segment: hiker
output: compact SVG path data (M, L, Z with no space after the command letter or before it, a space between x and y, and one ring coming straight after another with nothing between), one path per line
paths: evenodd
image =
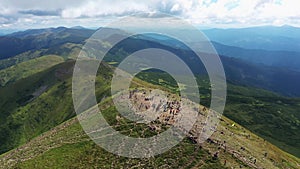
M224 163L224 167L226 165L227 161L225 159Z

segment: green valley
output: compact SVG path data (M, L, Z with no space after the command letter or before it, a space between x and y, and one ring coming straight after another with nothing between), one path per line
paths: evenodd
M76 116L72 98L72 77L77 57L88 37L96 31L82 28L68 28L61 27L13 33L9 37L8 46L12 47L16 43L27 44L10 53L6 50L0 63L0 168L128 168L201 168L205 169L214 168L255 168L259 169L268 168L290 168L297 169L300 165L300 114L300 100L298 96L299 90L295 88L300 73L275 67L256 65L238 59L225 56L221 56L227 78L227 97L224 115L218 114L220 122L216 130L210 138L201 143L195 139L200 132L199 121L180 143L166 152L150 158L131 158L123 157L110 153L96 144L82 128L78 120L84 113ZM190 66L196 78L200 96L199 115L205 115L209 112L212 86L203 65L198 63L191 51L173 45L174 41L160 43L154 39L142 37L131 37L126 39L109 51L97 72L95 80L95 89L98 105L104 117L113 128L126 136L146 138L156 135L169 128L171 124L156 120L148 124L143 124L132 121L122 116L117 110L112 100L111 89L111 82L113 74L120 62L129 54L139 50L152 47L167 50L177 55ZM179 87L188 88L193 86L179 84L166 72L154 69L148 69L137 74L131 83L131 90L143 91L145 94L144 88L151 89L159 89L170 95L179 96ZM100 44L103 49L111 47L109 43L100 41L94 45ZM113 38L121 36L125 33L118 30L117 34L107 38ZM96 106L87 110L90 114ZM95 60L91 60L87 65L93 64ZM85 92L84 83L82 83L83 88L81 92ZM196 93L187 93L193 97ZM95 125L92 120L90 126ZM102 137L108 136L103 133Z

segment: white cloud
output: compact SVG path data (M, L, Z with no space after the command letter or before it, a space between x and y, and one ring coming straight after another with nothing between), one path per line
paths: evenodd
M260 24L272 24L276 19L277 21L281 20L283 24L292 24L296 22L295 18L300 18L300 11L298 8L300 5L300 1L288 0L280 0L282 1L274 0L219 0L215 3L211 3L208 5L204 5L198 4L195 10L190 10L186 17L192 21L202 23L222 23L231 22L237 24L245 25Z
M149 11L149 10L146 4L142 3L140 3L141 1L130 0L128 1L113 1L101 0L98 0L94 1L90 1L80 6L76 7L68 8L64 9L62 13L62 17L68 18L87 17L107 16L116 15L118 16L123 15L134 12L144 12Z
M45 23L61 24L67 26L77 23L89 26L97 20L104 22L123 16L139 12L161 12L181 17L196 25L220 25L243 26L269 24L279 25L286 24L299 25L300 11L298 8L300 5L300 1L296 0L149 0L145 1L137 0L84 0L68 0L60 1L56 0L50 1L26 0L27 1L11 0L0 0L0 27L4 25L21 26L23 22L32 20L32 24L40 25L41 26ZM46 16L48 13L54 15L56 11L58 16ZM25 24L30 26L30 21Z

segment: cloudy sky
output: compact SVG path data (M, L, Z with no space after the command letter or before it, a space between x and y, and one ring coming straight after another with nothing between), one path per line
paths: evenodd
M143 12L150 12L152 13L161 12L177 16L184 19L198 27L243 27L261 25L287 25L300 26L300 0L144 0L55 0L0 0L0 29L21 29L63 26L75 26L79 25L87 27L96 27L103 26L112 21L131 14Z

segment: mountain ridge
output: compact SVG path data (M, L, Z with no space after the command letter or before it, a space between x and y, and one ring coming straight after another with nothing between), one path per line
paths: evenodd
M253 87L255 84L271 82L275 84L278 82L258 76L258 72L266 73L265 77L269 77L276 76L276 78L280 77L280 73L284 76L292 71L275 70L277 69L273 67L262 67L233 58L221 56L222 61L225 66L225 70L229 78L230 92L228 98L228 107L225 112L226 116L249 129L267 140L288 151L296 155L298 154L297 133L297 129L299 125L299 118L297 114L299 100L284 97L261 90L249 87L249 83ZM2 110L0 115L2 120L8 121L1 130L0 136L6 139L8 130L14 135L13 139L20 141L9 148L10 149L31 139L32 136L37 136L41 133L74 116L69 103L66 109L60 107L58 112L60 120L49 118L50 122L46 128L38 127L45 122L40 116L48 111L47 103L51 105L54 96L61 96L70 86L70 82L64 79L66 72L69 76L72 71L68 71L63 68L66 63L62 63L51 68L53 70L57 67L62 66L59 70L53 72L57 79L54 88L50 85L46 85L41 81L42 85L33 85L32 82L38 80L37 76L42 76L43 73L30 74L30 76L12 82L6 85L17 89L15 95L12 95L11 90L6 90L5 86L0 88L0 90L9 95L16 96L16 100L6 100L5 94L1 100L5 109ZM148 47L159 47L163 49L167 49L179 55L188 56L184 58L189 64L192 57L190 51L182 50L150 41L146 41L142 39L130 38L113 48L106 59L107 63L115 66L127 55L131 52ZM56 54L69 64L73 63L81 48L84 42L84 40L79 43L70 43L68 42L29 52L3 61L16 60L11 63L12 65L24 63L26 68L27 61L31 61L32 58L38 58L47 54ZM36 133L30 133L25 137L19 134L23 132L17 128L24 125L23 122L27 122L25 126L37 125L37 129L32 130ZM204 101L205 105L209 106L209 84L200 90L205 94L200 98ZM98 91L98 96L108 96L106 92L110 88L104 85ZM103 74L105 78L99 79L99 84L103 84L110 75L109 71L99 71L108 74ZM285 83L294 83L293 89L297 89L297 84L294 77L290 81L285 81ZM150 70L148 78L142 80L150 80L159 81L161 80L153 78ZM48 97L42 97L38 94L31 101L32 93L42 93ZM43 98L41 102L34 104L42 107L37 107L30 104ZM33 117L29 119L26 114L33 111ZM241 79L245 82L243 87L237 79ZM206 71L203 69L195 69L199 73ZM191 64L192 67L199 68L197 64ZM70 110L70 114L66 113L67 109ZM7 119L7 114L12 114ZM26 85L33 88L25 88ZM18 72L17 69L11 72ZM15 105L8 105L9 102ZM158 76L157 77L164 78L164 76ZM6 68L0 71L6 71ZM257 87L263 88L262 85ZM168 82L164 80L164 84ZM6 151L8 149L0 149ZM293 77L293 75L288 76Z

